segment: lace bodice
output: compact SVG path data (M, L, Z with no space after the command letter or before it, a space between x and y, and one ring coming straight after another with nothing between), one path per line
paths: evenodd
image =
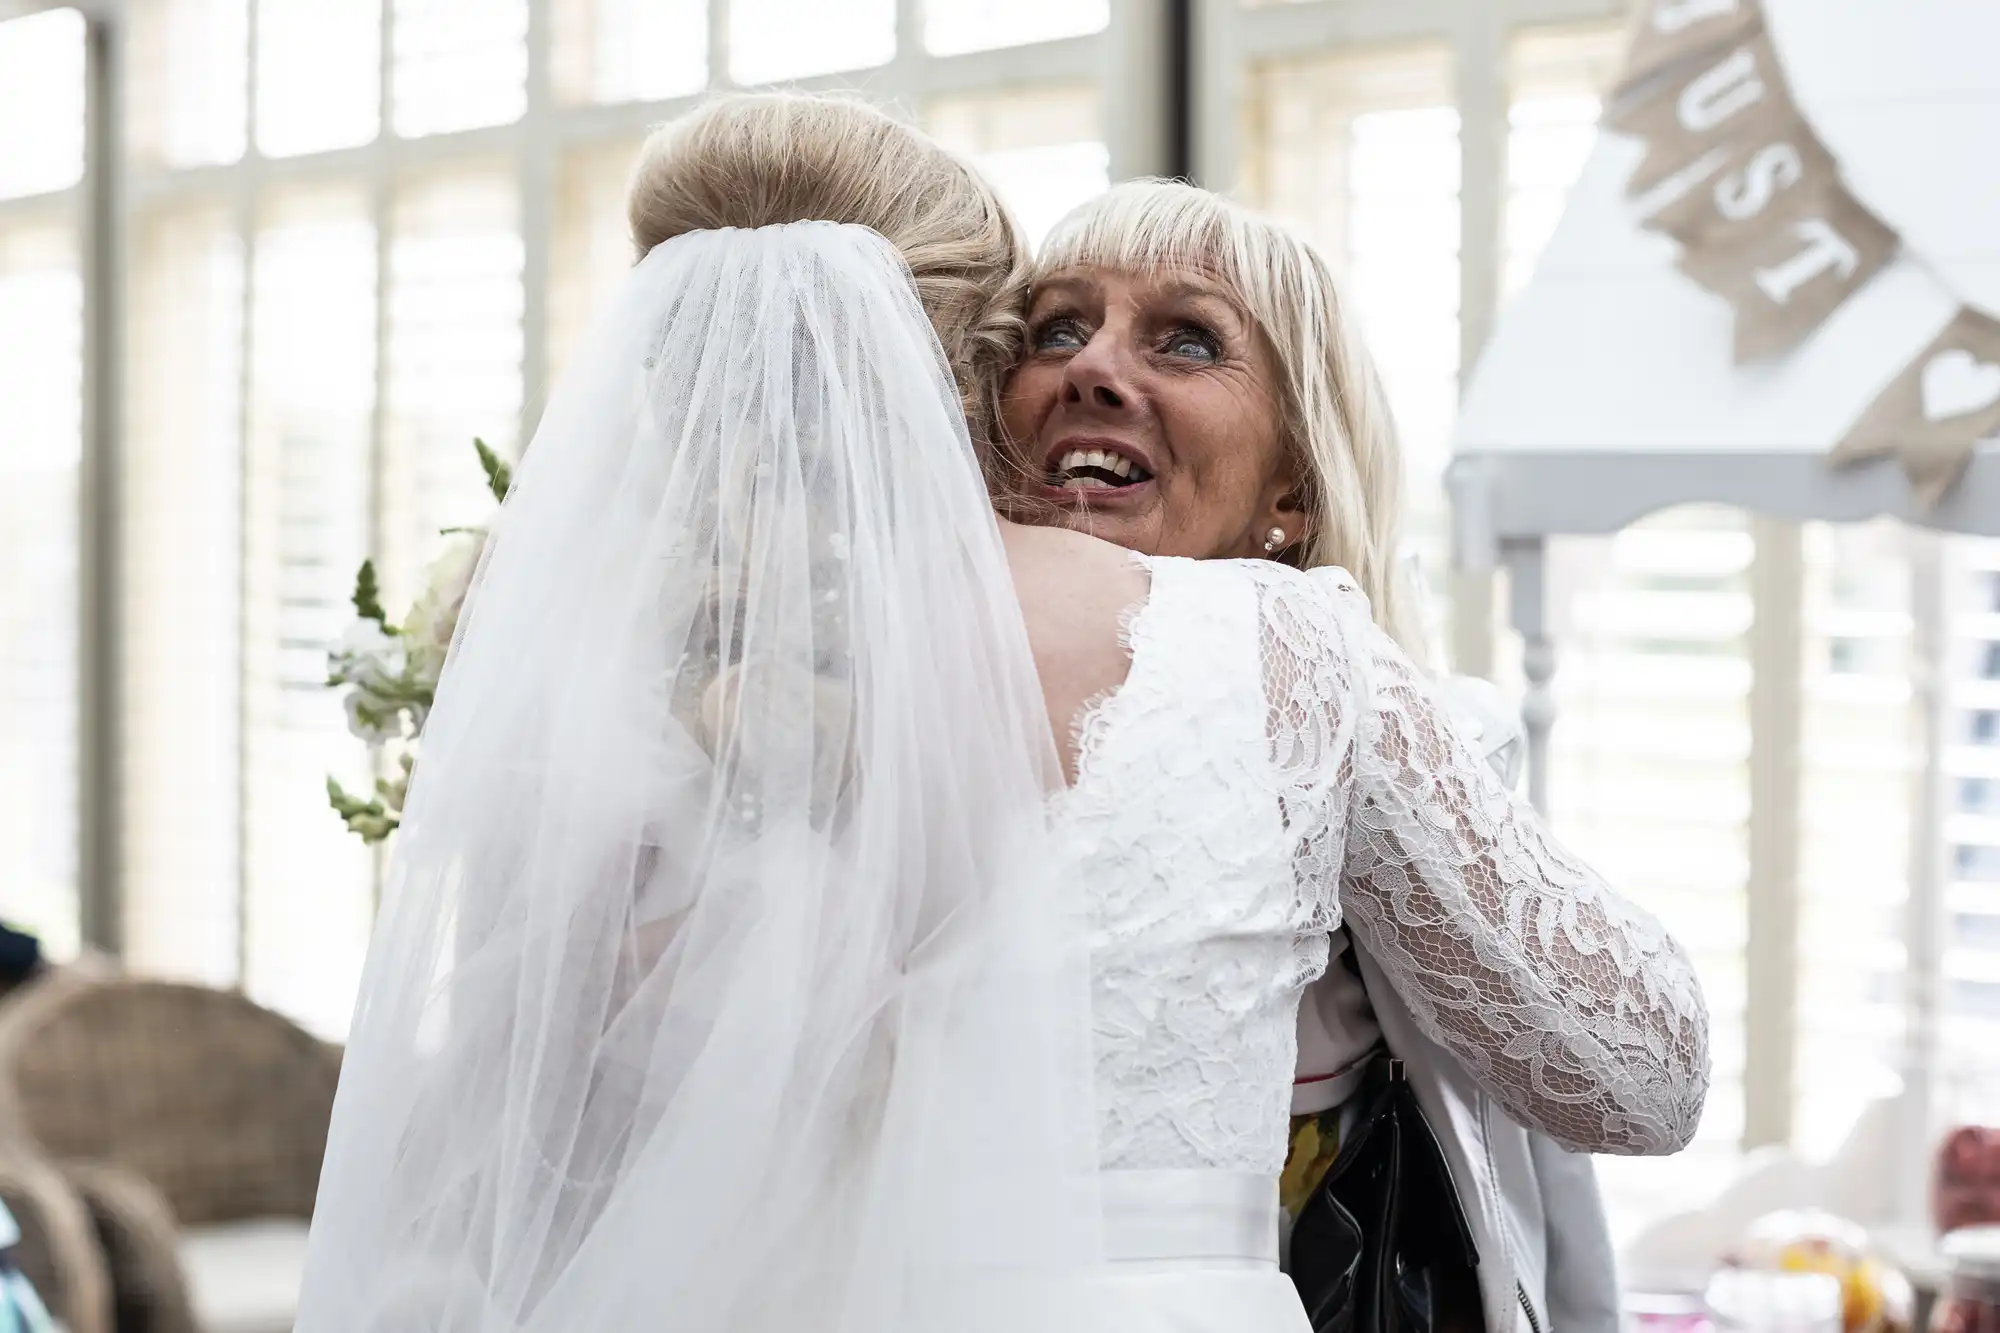
M1152 593L1130 626L1130 676L1083 721L1076 781L1052 810L1057 845L1090 901L1102 1163L1111 1168L1225 1167L1277 1174L1285 1158L1300 993L1326 966L1330 934L1344 923L1381 965L1425 1032L1453 1052L1516 1119L1576 1149L1668 1152L1692 1135L1706 1088L1706 1014L1691 966L1663 928L1567 854L1458 737L1423 677L1373 624L1365 600L1341 570L1300 573L1266 562L1151 560Z

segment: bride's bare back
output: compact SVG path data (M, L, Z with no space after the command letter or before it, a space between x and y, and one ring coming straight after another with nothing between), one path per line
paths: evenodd
M1075 781L1077 723L1087 707L1124 683L1131 659L1120 630L1130 612L1147 598L1148 575L1127 549L1066 529L1026 526L1002 521L1002 536L1026 625L1051 724L1069 781Z

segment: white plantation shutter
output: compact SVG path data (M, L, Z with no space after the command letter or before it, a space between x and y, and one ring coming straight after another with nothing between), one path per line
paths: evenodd
M1911 534L1892 523L1861 525L1808 525L1805 531L1806 602L1804 611L1799 866L1798 992L1791 1138L1804 1152L1821 1157L1837 1148L1869 1101L1898 1092L1907 1040L1906 933L1910 899L1912 793L1923 759L1912 688Z
M554 10L554 90L567 102L618 102L679 97L699 92L707 83L709 48L709 0L566 0Z
M246 147L246 108L249 95L247 51L252 0L155 0L131 8L133 47L154 57L134 64L126 128L128 153L155 166L190 167L237 162Z
M208 205L150 217L135 239L130 316L133 342L152 351L134 362L128 382L127 447L123 494L127 523L123 558L125 859L127 877L148 889L127 902L126 923L128 961L142 970L213 984L234 984L240 972L239 899L242 875L238 796L242 789L243 432L245 255L229 210Z
M1661 917L1694 956L1711 1012L1714 1083L1694 1147L1671 1161L1602 1160L1599 1170L1615 1226L1622 1229L1660 1212L1701 1202L1728 1177L1743 1129L1748 853L1753 538L1741 515L1696 508L1662 515L1608 538L1563 540L1550 552L1550 604L1558 618L1557 723L1553 738L1550 819L1559 835L1618 887Z
M78 467L80 455L81 293L73 231L61 224L44 227L0 228L0 916L47 934L57 951L75 947L77 925L78 620ZM0 25L0 49L4 49L11 25Z
M325 688L327 654L353 615L347 601L356 568L370 548L369 436L375 396L376 239L363 196L352 190L278 196L262 211L253 237L249 441L245 470L242 619L244 920L244 984L251 994L334 1036L343 1033L371 918L373 857L329 815L323 784L331 773L352 789L366 789L364 748L348 734L339 697Z
M495 506L471 443L477 436L505 457L514 455L522 394L523 246L515 220L517 191L505 174L478 172L441 177L400 194L394 211L388 291L385 471L379 493L381 571L389 604L399 609L416 594L418 577L441 548L440 530L482 524Z
M547 352L552 383L560 376L569 352L636 258L625 206L626 185L643 140L631 138L579 150L566 156L559 174L551 250L551 274L548 313Z
M1939 1082L1941 1110L1954 1120L2000 1125L2000 543L1962 539L1952 542L1944 573L1951 582L1952 633L1947 726L1951 742L1945 753L1947 851Z
M526 109L528 0L394 0L392 55L393 122L397 134L409 137L502 124L518 119Z
M0 23L0 200L22 199L21 211L0 213L0 918L46 935L57 953L76 947L79 913L80 615L81 611L79 489L82 447L83 295L75 187L84 171L84 24L75 10L58 10Z

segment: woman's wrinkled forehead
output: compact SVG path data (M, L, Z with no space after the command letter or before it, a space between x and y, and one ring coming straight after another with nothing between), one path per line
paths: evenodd
M1137 268L1123 265L1077 263L1048 271L1035 277L1030 294L1031 309L1061 295L1076 298L1100 296L1107 279L1120 279L1144 286L1149 297L1160 300L1208 300L1222 303L1249 328L1258 325L1242 292L1222 274L1209 267L1156 265Z

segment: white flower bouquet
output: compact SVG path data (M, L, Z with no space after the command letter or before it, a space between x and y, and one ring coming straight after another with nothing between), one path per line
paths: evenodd
M371 845L382 842L398 827L418 744L486 537L484 527L447 530L450 544L426 572L422 590L400 624L391 624L383 608L373 560L362 563L352 599L358 617L329 655L329 688L344 688L349 729L379 757L393 752L396 776L376 779L372 796L366 799L347 792L334 777L326 780L330 804L351 831ZM495 500L503 501L511 481L511 468L481 440L473 441Z

